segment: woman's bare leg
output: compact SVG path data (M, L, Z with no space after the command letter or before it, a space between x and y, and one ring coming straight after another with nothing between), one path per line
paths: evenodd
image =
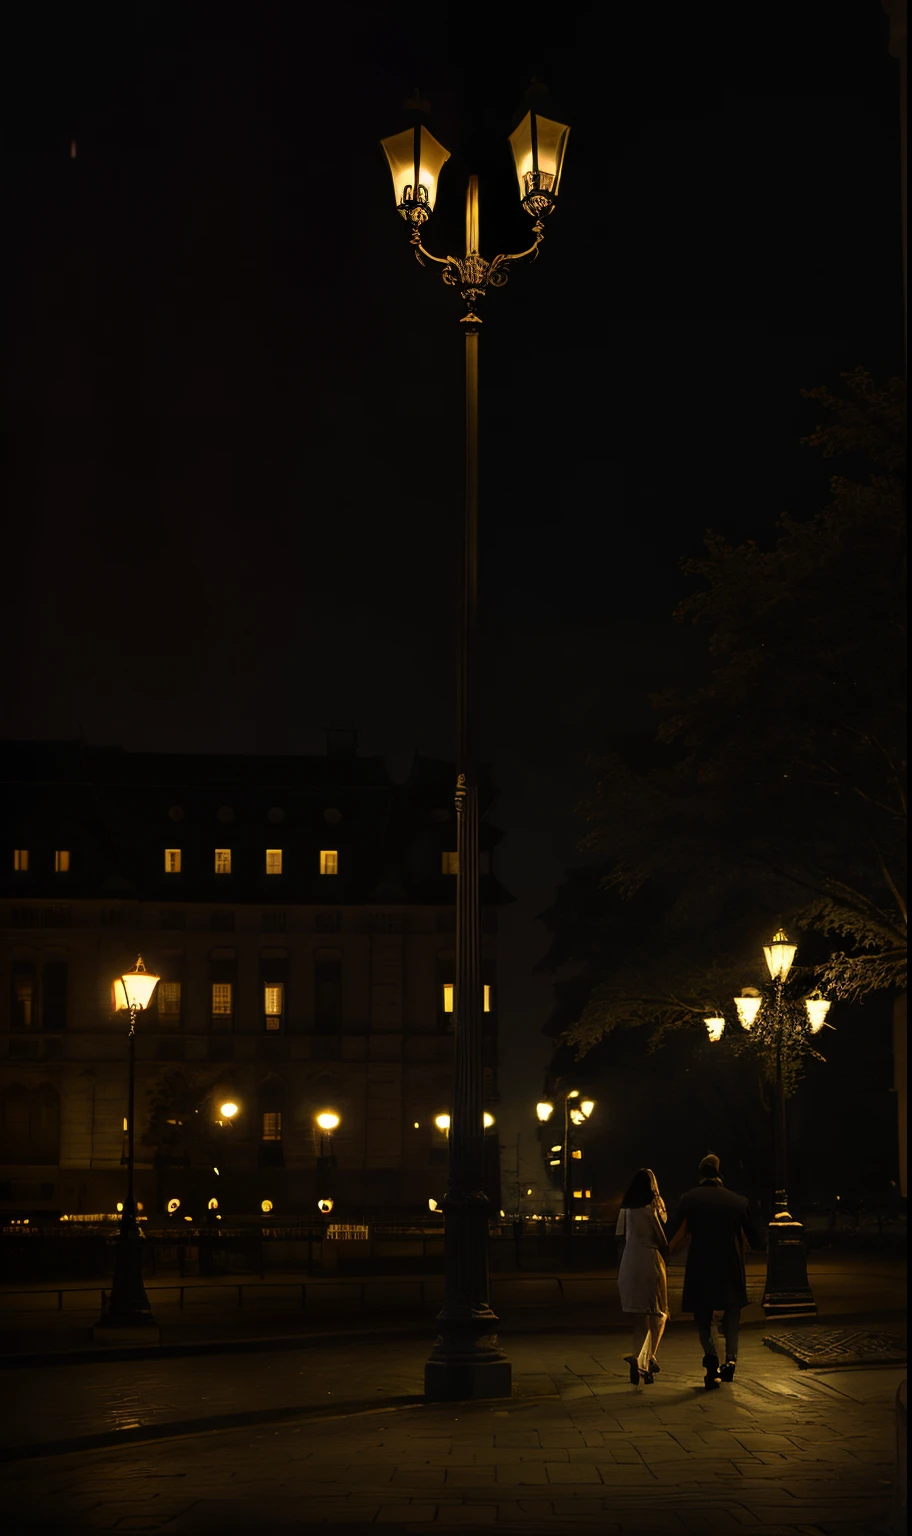
M655 1359L668 1319L667 1313L649 1315L649 1326L651 1341L651 1359Z

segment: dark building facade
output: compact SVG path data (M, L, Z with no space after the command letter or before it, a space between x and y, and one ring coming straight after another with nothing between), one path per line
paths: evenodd
M435 1121L451 1100L455 915L456 833L451 764L418 758L402 784L391 779L382 759L358 756L353 733L329 733L326 756L280 758L152 755L66 743L5 743L0 748L5 845L0 901L0 1212L112 1213L123 1196L128 1036L114 981L139 955L162 978L151 1006L138 1020L136 1108L137 1196L150 1216L175 1198L196 1220L213 1197L223 1212L254 1212L268 1199L276 1215L314 1215L318 1198L332 1196L335 1219L423 1211L445 1192L447 1145ZM509 898L491 869L500 832L482 820L482 862L486 1105L497 1103L496 908ZM330 1138L315 1123L325 1111L340 1117ZM497 1199L496 1131L492 1134L491 1191ZM495 797L486 785L483 812Z

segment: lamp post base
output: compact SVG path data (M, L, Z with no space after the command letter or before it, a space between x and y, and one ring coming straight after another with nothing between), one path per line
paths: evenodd
M143 1281L143 1249L144 1239L135 1218L126 1213L114 1245L114 1258L112 1287L104 1313L97 1326L106 1330L143 1329L157 1329Z
M808 1280L806 1254L802 1224L785 1211L780 1211L769 1224L768 1233L769 1246L765 1289L761 1304L768 1318L817 1317L816 1303Z
M430 1401L463 1401L473 1399L510 1398L512 1391L512 1368L499 1345L496 1334L489 1330L498 1323L497 1316L492 1314L462 1319L439 1318L440 1334L425 1367L425 1400Z

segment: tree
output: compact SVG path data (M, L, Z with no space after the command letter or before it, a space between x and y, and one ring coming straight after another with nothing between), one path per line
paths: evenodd
M685 695L656 698L659 726L651 740L617 744L599 765L596 793L583 808L591 829L582 846L603 856L602 868L570 874L546 920L555 935L545 965L581 964L571 988L579 1000L575 1017L564 1020L564 1038L582 1055L617 1027L650 1024L653 1048L671 1031L699 1022L710 1008L722 1013L753 967L759 944L781 920L805 932L803 980L821 983L831 996L853 1000L905 987L906 924L905 865L905 385L897 379L878 390L863 369L844 376L839 395L822 388L806 392L827 417L807 441L828 457L845 456L847 473L831 478L829 504L804 522L783 515L772 550L752 541L736 546L710 531L703 555L683 565L701 584L675 616L698 627L706 639L711 672Z

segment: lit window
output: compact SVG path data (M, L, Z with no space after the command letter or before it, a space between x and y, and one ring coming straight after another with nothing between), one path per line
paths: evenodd
M264 987L264 1002L265 1024L267 1031L280 1031L282 1016L284 1009L284 984L269 984Z
M282 875L282 849L266 849L266 871L267 875Z
M591 1190L586 1189L585 1194L585 1198L590 1200L591 1196Z
M166 873L179 873L181 870L181 850L173 848L166 848L164 852L164 865Z
M442 853L441 857L442 865L442 873L445 875L458 875L458 852L454 851L447 851Z
M70 868L70 850L55 850L55 872L68 872Z
M583 1190L573 1190L573 1199L583 1199Z
M485 984L483 988L483 1004L484 1012L489 1013L491 1010L491 997L492 989L490 985Z
M214 855L214 867L216 875L230 875L231 871L231 849L217 848Z
M320 871L321 875L338 875L338 850L320 850Z
M446 1014L454 1012L454 1002L455 988L453 984L443 984L442 993L443 991L443 1010Z
M176 981L167 982L161 981L158 986L156 995L159 1015L172 1017L179 1016L181 1011L181 983Z
M213 1016L230 1016L232 1012L232 983L213 983L211 1009Z
M16 849L14 852L14 870L20 872L27 872L29 865L29 851L26 849Z
M281 1141L281 1130L282 1116L280 1111L263 1112L262 1141Z

